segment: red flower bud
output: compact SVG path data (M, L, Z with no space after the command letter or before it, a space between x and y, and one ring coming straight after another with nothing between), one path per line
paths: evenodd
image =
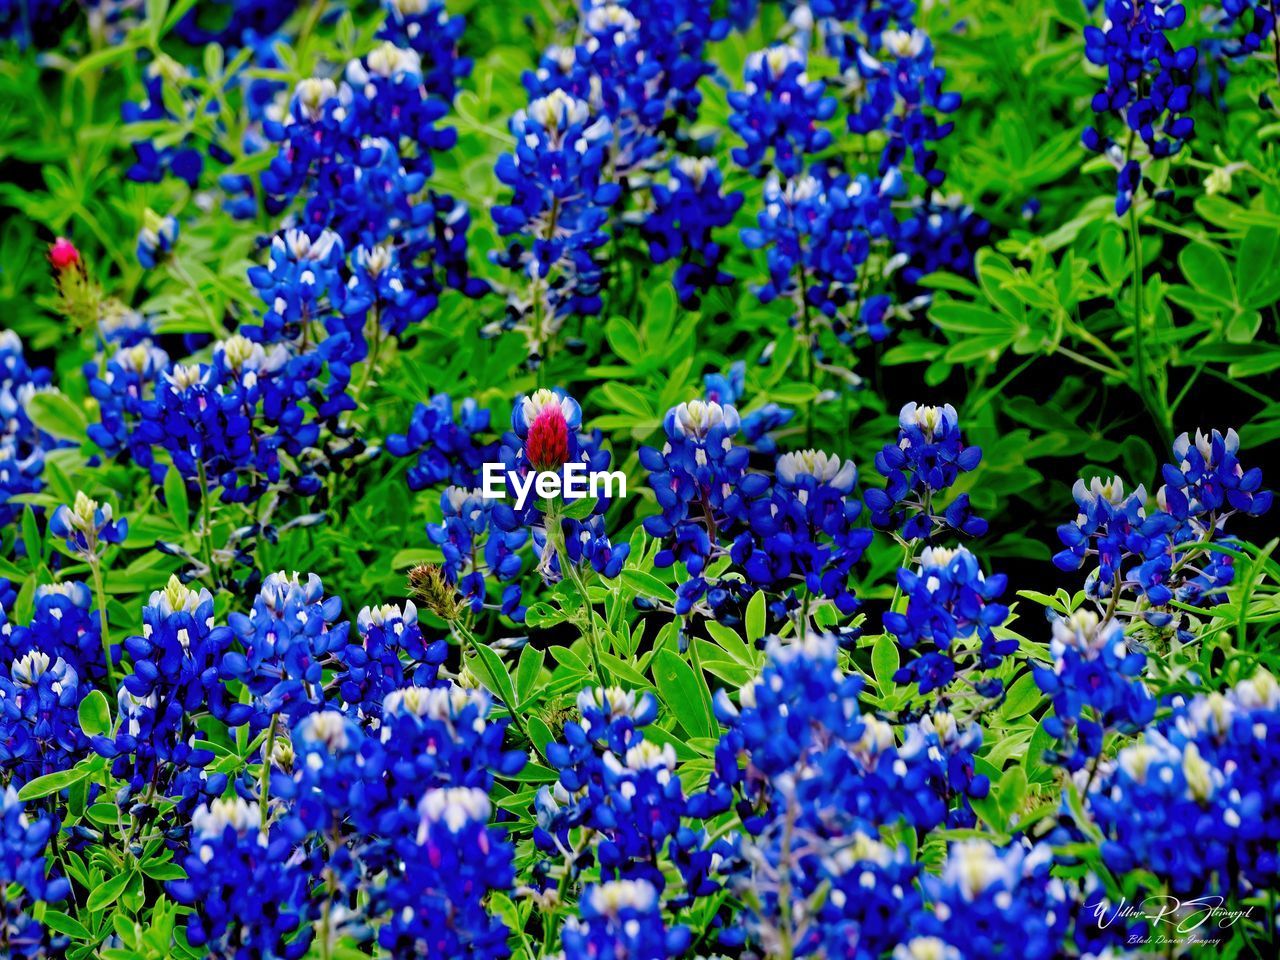
M48 248L48 258L55 271L62 272L80 262L80 255L73 243L64 237L59 236Z
M557 403L546 407L538 413L529 428L526 446L527 459L535 470L544 471L558 470L569 458L569 442L568 427L563 413Z

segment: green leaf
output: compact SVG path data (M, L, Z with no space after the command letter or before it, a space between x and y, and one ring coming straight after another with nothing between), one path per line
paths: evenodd
M44 555L43 550L43 543L34 510L29 505L24 508L22 524L23 538L28 558L35 562L41 562Z
M91 937L89 931L81 924L71 916L56 910L46 909L42 918L44 925L55 931L79 940L87 940Z
M890 692L894 687L894 675L900 666L900 654L894 639L886 633L877 638L872 649L872 661L873 675L882 694Z
M712 733L705 706L705 681L700 681L690 666L675 653L668 649L658 651L654 658L652 671L661 698L690 736L709 737Z
M676 594L674 590L651 574L640 570L623 568L620 579L638 595L663 601L669 603L674 603L676 599Z
M1029 673L1019 678L1009 689L1004 705L1001 711L1005 718L1011 720L1024 716L1036 708L1042 699L1042 694L1034 679L1033 675Z
M1179 265L1192 286L1209 295L1228 302L1235 302L1235 287L1226 259L1217 248L1206 243L1192 243L1184 247L1178 258Z
M748 603L745 615L746 636L749 643L753 644L764 637L766 628L766 605L763 591L758 591L753 594Z
M535 686L544 662L544 652L529 644L522 650L518 663L515 687L522 708L528 702L535 691Z
M129 882L130 873L124 872L103 882L90 893L86 905L89 912L97 913L116 901Z
M19 800L26 801L37 799L57 793L83 779L89 775L90 769L85 763L69 769L59 771L39 777L27 782L19 791Z
M185 481L175 468L171 467L166 472L163 487L166 502L169 514L177 525L184 533L190 531L190 509L188 493Z
M512 682L501 659L496 652L483 643L477 642L475 646L476 655L467 663L483 685L500 698L509 709L515 709L517 700Z
M98 736L107 733L111 727L111 718L109 702L104 694L98 690L93 690L82 701L78 710L79 722L84 733L89 736Z
M84 411L61 392L51 390L35 393L26 403L25 410L31 420L39 429L61 439L79 441L85 439L88 422Z

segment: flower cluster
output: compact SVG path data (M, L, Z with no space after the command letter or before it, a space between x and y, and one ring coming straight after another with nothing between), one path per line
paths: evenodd
M49 817L41 817L31 822L14 788L10 786L0 791L0 889L6 892L0 899L0 950L15 960L39 960L46 957L60 956L69 944L69 939L45 928L31 916L32 907L39 901L54 902L63 900L71 893L67 879L49 875L44 851L57 828L56 820Z
M875 525L892 529L904 540L931 542L940 531L948 529L971 536L981 536L987 529L987 521L973 514L968 494L960 494L940 513L937 498L955 484L960 474L974 470L981 460L981 448L963 443L956 410L949 404L942 407L924 406L911 401L900 412L897 442L885 445L875 459L876 469L888 480L884 490L869 489L865 496Z
M593 253L607 242L608 209L620 196L619 186L606 178L604 167L612 132L608 119L594 112L587 103L558 88L534 99L511 119L510 127L516 142L514 153L501 155L495 170L499 180L514 191L510 203L495 206L491 211L500 236L513 238L507 250L494 255L499 264L522 275L528 287L509 293L506 327L524 332L532 360L539 363L549 341L568 315L594 315L601 309L600 288L602 270Z
M727 250L713 239L713 230L731 223L744 198L740 192L723 193L723 176L713 158L676 157L669 166L670 178L664 183L655 180L651 188L655 208L642 224L642 233L648 242L650 254L656 264L679 258L680 264L673 279L680 302L689 308L697 308L701 296L714 286L722 286L732 282L732 277L721 268Z
M1199 694L1175 705L1173 713L1148 730L1142 741L1123 748L1096 785L1090 799L1094 814L1108 838L1101 851L1108 866L1121 871L1140 865L1169 883L1175 893L1237 892L1274 883L1280 867L1277 855L1276 740L1280 735L1280 686L1268 672L1261 671L1225 693Z
M478 442L476 436L489 430L489 412L481 408L471 398L463 399L456 412L451 398L441 393L430 398L428 402L415 404L407 434L391 434L386 439L386 449L395 457L417 456L416 464L408 469L407 480L410 489L415 491L446 483L468 488L479 486L482 464L495 460L497 446Z
M644 883L657 898L668 884L659 864L666 858L675 863L684 881L684 903L719 888L707 875L712 856L705 832L685 822L703 811L702 799L688 796L676 772L674 748L646 739L643 731L658 715L657 699L613 687L585 689L576 700L582 720L565 724L562 740L547 745L546 754L559 776L554 786L540 788L536 801L537 823L533 837L539 848L552 857L564 856L567 869L574 870L595 860L603 878ZM575 847L573 837L584 827L592 839L590 846Z
M758 227L742 231L742 240L749 249L767 249L769 280L755 291L764 303L781 297L795 300L799 316L810 324L811 310L828 323L841 341L850 342L864 332L876 341L887 337L886 314L879 297L864 297L865 279L890 275L896 267L891 246L898 226L889 205L901 193L902 181L895 171L877 183L862 175L853 178L819 164L808 174L795 176L783 181L771 175L764 186L764 207L758 215Z
M1057 567L1073 571L1096 561L1084 584L1089 596L1101 602L1134 595L1141 603L1137 613L1153 627L1182 629L1186 618L1169 604L1199 605L1212 601L1234 578L1233 558L1214 549L1231 543L1224 530L1228 519L1238 513L1256 517L1270 509L1274 495L1263 488L1260 468L1245 469L1238 459L1239 439L1233 430L1224 435L1215 429L1210 434L1180 435L1173 445L1174 463L1166 464L1161 472L1165 482L1152 499L1141 485L1127 496L1120 478L1093 478L1088 486L1080 479L1072 490L1080 511L1074 522L1061 525L1057 532L1065 548L1053 557Z
M895 680L918 683L921 694L947 686L953 679L958 664L986 671L996 666L1018 647L1016 638L998 639L994 632L1008 617L1008 607L997 602L1008 581L1002 573L985 578L975 557L965 548L927 547L922 551L918 573L905 568L898 570L898 584L907 603L904 612L890 611L884 615L884 626L904 647L913 648L928 642L938 649L921 655L899 670ZM999 680L982 685L982 693L990 695L999 693ZM980 644L975 648L956 642L976 637Z
M0 768L7 773L9 782L20 786L37 777L72 767L84 754L87 744L78 719L79 705L88 691L73 668L63 659L38 650L31 650L0 668Z
M1187 10L1179 3L1159 4L1144 0L1104 0L1105 27L1087 26L1084 31L1085 55L1090 62L1107 70L1106 84L1092 99L1093 112L1102 120L1114 115L1124 135L1112 135L1092 125L1085 128L1082 141L1087 149L1107 156L1118 169L1115 210L1119 216L1128 210L1141 183L1144 162L1174 155L1194 133L1194 120L1189 114L1192 98L1192 72L1198 56L1194 45L1175 50L1166 33L1184 24Z
M734 162L755 171L772 155L773 163L783 176L791 177L801 173L807 155L820 152L833 142L831 131L820 125L835 114L837 104L822 81L811 81L807 73L807 52L792 44L780 44L749 54L745 67L745 88L729 93L730 126L744 140L744 146L733 151Z
M728 865L752 903L721 935L726 946L737 946L749 939L765 948L790 941L799 955L878 956L900 943L920 902L914 883L919 869L903 850L880 841L880 827L903 822L923 831L944 822L971 823L966 796L984 797L990 785L973 771L973 752L980 743L980 731L964 732L947 713L907 727L901 747L890 724L861 710L862 680L841 672L834 639L812 636L788 645L772 642L762 678L742 691L740 708L735 708L723 693L717 695L717 713L728 728L718 744L710 794L725 803L736 796L736 809L746 831L738 858Z
M10 330L0 331L0 529L9 528L22 509L12 501L12 497L39 491L43 486L42 476L46 453L62 444L35 426L28 414L33 396L51 389L52 373L46 368L33 368L26 361L21 340Z
M1082 608L1067 617L1052 616L1051 666L1034 668L1035 683L1053 700L1053 715L1045 719L1045 732L1070 746L1053 757L1071 770L1079 770L1085 761L1100 756L1105 734L1112 732L1132 733L1142 729L1153 719L1156 705L1141 677L1146 658L1140 653L1129 649L1120 620L1101 621L1096 613Z
M685 927L667 927L660 911L656 889L644 880L616 880L590 887L584 891L581 900L581 917L570 921L562 932L565 960L590 960L597 957L641 957L661 960L683 956L691 941L691 932Z

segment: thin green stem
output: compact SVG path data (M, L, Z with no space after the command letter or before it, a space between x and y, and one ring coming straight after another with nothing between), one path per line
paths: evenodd
M99 612L101 641L109 682L113 692L116 686L116 677L111 652L111 642L104 581L100 559L95 555L90 561L90 566Z
M264 742L262 763L260 775L260 820L264 830L268 819L270 792L270 771L274 750L276 730L274 714L270 719L266 738Z
M201 507L201 525L200 538L202 558L207 568L211 584L216 583L216 579L214 575L212 533L212 510L210 500L211 493L209 487L206 468L203 461L198 461L198 476L200 485Z

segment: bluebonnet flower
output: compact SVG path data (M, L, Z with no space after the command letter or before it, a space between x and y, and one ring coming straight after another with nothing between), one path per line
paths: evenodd
M648 243L650 255L656 264L679 258L680 264L674 278L677 294L682 304L692 309L699 305L700 297L713 287L731 284L733 277L720 268L727 250L713 240L713 229L729 225L743 202L742 192L723 194L723 177L713 158L682 157L672 159L669 169L671 177L664 183L656 179L651 188L655 207L642 224L642 232Z
M1044 720L1046 732L1064 744L1052 759L1074 771L1101 754L1104 736L1109 732L1134 733L1144 728L1154 716L1156 704L1142 680L1145 655L1128 648L1122 623L1114 619L1102 622L1094 612L1082 608L1069 616L1052 615L1051 666L1033 668L1036 684L1053 700L1054 714Z
M792 298L805 321L805 334L812 336L809 321L811 309L846 343L865 332L878 341L887 335L884 310L875 311L873 301L863 295L865 283L875 281L897 268L890 249L898 227L889 204L903 189L901 177L894 171L877 183L860 174L855 178L818 164L810 172L784 181L771 174L764 186L764 206L758 216L758 227L741 231L743 242L750 249L768 249L768 281L754 291L766 303L779 298Z
M963 443L956 410L949 404L942 407L923 406L911 401L900 411L898 440L885 445L875 459L876 468L888 480L884 491L869 488L864 495L875 525L894 529L902 539L931 541L938 532L947 528L972 536L979 536L986 532L988 522L972 513L968 494L959 495L939 514L940 505L934 501L955 483L961 473L975 469L981 460L981 448Z
M126 517L116 521L112 519L112 507L108 504L102 505L79 491L72 506L62 505L55 510L49 520L49 531L52 535L64 538L67 551L91 563L100 561L107 545L123 543L128 534L128 521Z
M909 258L902 271L902 277L909 284L917 284L922 277L935 272L946 272L973 277L976 252L987 244L991 228L989 221L979 215L957 195L942 197L935 193L930 199L916 201L910 209L910 215L901 221L896 238L896 248Z
M485 791L468 787L435 787L425 790L418 805L417 833L400 837L396 848L402 863L377 894L375 904L390 917L378 933L378 943L394 956L430 955L465 956L486 960L509 956L507 927L487 910L486 901L491 892L510 890L514 884L513 849L499 829L488 825L492 805Z
M1277 851L1277 739L1280 735L1280 686L1270 674L1262 670L1225 693L1198 694L1188 701L1176 700L1172 714L1148 729L1142 741L1124 747L1098 780L1088 798L1091 811L1107 838L1102 847L1104 862L1114 870L1125 871L1140 865L1168 883L1173 893L1204 895L1235 893L1274 884L1280 867Z
M30 623L23 625L0 620L0 663L11 662L33 651L41 651L55 661L61 659L71 668L82 683L103 683L108 675L101 638L101 622L98 612L92 608L92 594L87 585L79 581L67 581L61 583L40 585L34 592L34 605ZM118 651L113 648L112 655L118 659Z
M293 960L306 954L313 933L306 921L308 906L308 877L293 857L290 832L281 825L263 826L258 807L239 797L214 800L196 809L191 817L190 852L180 859L187 878L166 885L175 900L192 908L186 919L186 937L191 946L207 950L210 957L226 960L247 955Z
M459 82L469 76L473 60L459 55L458 49L465 26L464 17L450 15L443 0L382 0L387 14L379 35L399 46L411 48L420 56L423 85L431 95L448 103L454 100Z
M495 776L512 777L524 767L528 757L521 751L507 748L504 742L507 722L491 719L492 699L484 689L466 688L448 681L432 687L404 687L387 694L383 702L379 738L386 761L382 781L385 795L367 810L352 811L359 825L373 832L389 810L412 808L427 788L473 788L486 793L492 788Z
M745 481L748 491L756 496L768 488L767 477L750 478L745 474L750 452L745 446L735 446L733 440L741 421L735 407L695 400L673 407L663 420L667 439L662 450L642 446L639 452L640 464L650 472L649 482L654 491L661 514L644 518L645 532L660 539L672 538L672 544L657 553L655 564L660 568L683 562L692 580L681 587L676 612L687 613L709 586L701 576L716 549L720 548L720 530L729 524L729 512L737 486Z
M645 739L643 729L658 716L655 697L611 687L584 689L576 699L582 721L565 723L562 740L547 744L546 756L559 775L554 787L541 787L536 798L535 844L548 854L567 857L566 869L576 869L591 856L574 848L570 833L585 827L590 832L592 852L604 878L641 879L662 894L667 882L658 864L664 855L674 861L686 883L686 902L717 889L706 875L712 854L705 849L709 844L700 825L686 825L685 820L700 812L676 773L676 758L672 746Z
M469 488L479 486L482 464L496 460L496 444L479 442L476 437L490 429L490 412L479 407L473 399L465 398L456 410L449 395L438 394L431 397L428 402L415 405L407 434L391 434L386 439L386 448L395 457L405 457L417 454L417 460L407 473L408 488L416 491L443 483Z
M219 671L224 680L237 680L245 684L253 700L253 728L258 729L269 724L277 713L287 717L290 725L323 702L323 669L348 646L349 622L338 620L343 605L339 597L325 597L321 580L314 574L288 574L281 570L266 577L248 615L231 612L227 622L244 652L228 651L223 656Z
M214 599L207 589L194 590L172 575L164 589L153 592L142 611L143 633L126 638L123 644L133 663L133 672L122 681L119 697L121 723L113 736L94 737L93 746L99 754L113 760L113 774L128 782L126 796L135 796L148 787L164 796L183 796L189 810L202 795L219 796L227 781L225 773L204 777L203 769L216 756L196 722L204 710L231 726L246 723L252 709L230 698L220 675L223 659L233 646L234 636L227 626L214 625Z
M280 27L292 13L297 5L289 0L214 0L200 8L188 11L176 25L176 31L186 42L198 47L213 43L226 44L235 42L247 31L268 33Z
M1243 57L1256 53L1274 33L1276 21L1276 8L1260 0L1221 0L1222 28L1229 30L1236 29L1239 22L1244 24L1243 32L1233 36L1234 42L1223 47L1226 55L1232 57Z
M1146 490L1141 485L1131 494L1125 495L1123 482L1116 476L1105 481L1095 476L1087 488L1081 478L1073 487L1073 495L1080 510L1075 522L1061 525L1057 530L1065 549L1054 556L1054 563L1062 570L1080 569L1087 559L1096 557L1098 566L1090 571L1085 586L1088 595L1107 600L1117 591L1136 589L1155 607L1165 607L1174 595L1167 583L1171 568L1168 535L1176 529L1177 521L1171 514L1157 510L1148 515ZM1168 623L1171 616L1152 612L1147 615L1157 625Z
M788 935L800 955L879 956L899 942L919 901L913 881L918 869L905 853L878 840L880 826L901 822L926 831L958 814L972 823L966 796L985 796L990 784L973 773L973 756L981 735L960 730L948 713L907 728L900 748L890 724L861 710L862 680L838 669L836 639L812 635L788 645L772 640L762 678L742 690L740 707L735 708L722 690L716 697L717 715L728 728L717 746L707 808L712 813L733 803L745 829L740 855L725 868L739 871L735 882L754 892L754 906L741 912L721 938L727 947L738 946L748 937L767 949Z
M691 942L691 930L682 926L669 927L664 923L656 889L645 880L615 880L584 889L580 904L581 917L571 919L562 931L565 960L586 960L606 956L644 958L648 960L665 960L683 955Z
M885 629L910 650L927 642L938 649L917 658L898 671L895 680L918 682L921 694L949 685L957 666L974 654L977 669L991 669L1018 647L1016 638L998 639L992 631L1003 624L1008 615L1008 607L995 601L1005 590L1007 579L1002 573L985 578L975 557L964 547L953 548L927 547L922 551L918 573L902 567L898 572L898 584L907 601L904 612L889 611L884 616ZM975 650L956 642L976 637L980 645Z
M515 152L500 156L495 171L499 180L514 191L510 203L493 206L491 213L501 237L520 237L493 259L501 265L527 277L528 289L510 293L506 327L524 332L533 361L540 361L549 341L569 314L592 315L600 311L601 268L593 253L606 242L609 208L620 196L619 186L605 179L604 164L612 130L607 117L593 114L588 104L556 88L515 114L509 124L515 140Z
M52 817L39 817L32 822L12 785L0 792L0 888L7 892L0 900L0 951L16 960L38 960L62 955L69 944L68 938L47 930L30 915L36 902L57 903L70 895L70 885L66 879L49 874L44 850L57 829L57 822Z
M810 594L829 597L841 613L852 614L859 604L849 586L850 573L872 538L872 530L855 526L863 505L852 496L858 473L852 461L812 449L779 455L776 464L776 479L769 493L744 505L747 530L735 537L729 554L753 584L768 589L781 589L793 575L804 582Z
M137 246L137 256L140 264L146 269L153 269L161 261L171 253L176 243L179 231L179 225L177 219L171 215L161 217L148 207L144 215L144 221L138 235Z
M832 133L820 124L833 116L836 110L836 100L828 95L822 81L810 81L807 72L807 53L798 46L780 44L748 55L745 68L745 89L729 93L730 126L744 140L744 146L733 150L734 162L755 172L767 160L771 151L773 163L783 176L791 177L801 173L806 155L821 152L832 143Z
M32 650L0 668L0 766L8 775L9 782L20 786L37 777L72 767L86 752L87 742L79 724L78 707L89 688L81 683L74 669L60 657L53 657L40 650Z
M380 717L385 697L411 683L417 687L431 687L438 681L438 671L448 654L448 644L444 639L429 640L423 636L414 604L407 601L402 608L391 604L363 608L357 615L355 633L347 647L338 657L338 664L331 681L344 703L356 708L362 717Z
M162 374L171 365L167 353L147 340L128 346L122 346L102 362L89 361L82 368L90 393L98 403L98 422L88 424L87 435L107 456L115 456L126 451L133 462L148 469L154 464L153 446L140 436L137 427L142 418L145 404L153 400Z
M1175 50L1165 32L1177 29L1186 19L1186 9L1178 2L1162 5L1145 0L1104 0L1105 27L1087 26L1084 31L1085 55L1090 62L1107 69L1107 83L1094 97L1091 106L1100 119L1114 113L1123 126L1113 135L1092 125L1085 128L1082 142L1088 150L1106 155L1118 169L1115 210L1119 216L1128 211L1141 181L1143 164L1148 160L1175 155L1194 132L1194 120L1189 114L1192 98L1192 72L1198 55L1194 45Z
M1268 511L1273 501L1273 492L1261 489L1262 473L1261 468L1244 469L1238 458L1239 438L1235 430L1228 430L1225 436L1216 429L1207 435L1197 430L1194 438L1185 432L1175 440L1173 448L1175 463L1166 465L1161 469L1165 485L1162 489L1163 508L1181 520L1193 519L1197 527L1217 528L1228 513L1237 512L1256 516Z
M1034 960L1045 960L1062 955L1064 941L1070 928L1076 898L1063 881L1050 875L1054 855L1048 845L1024 846L1016 842L1002 849L985 840L977 839L952 843L940 876L925 874L921 881L927 906L912 916L910 937L895 958L996 956L1011 953Z
M167 123L183 133L177 142L159 146L150 136L131 143L136 161L125 172L126 179L142 183L159 183L171 175L185 183L192 191L197 188L204 169L204 155L192 130L203 123L219 126L217 100L206 98L196 85L193 70L160 53L147 67L144 78L144 100L139 103L127 101L121 106L121 117L125 125ZM151 250L159 241L159 218L152 214L144 222L143 232L151 231ZM206 144L210 154L222 163L230 162L232 157L215 139ZM155 265L145 259L143 234L139 234L138 259L148 270ZM181 108L181 115L176 115L171 108Z
M509 585L503 603L503 612L519 620L523 619L524 608L519 605L520 587L515 582L523 569L521 550L530 540L530 531L524 528L502 529L493 523L493 509L496 501L484 497L481 490L450 486L441 493L440 502L442 518L440 523L427 523L427 537L442 550L444 575L476 612L482 609L486 598L486 578L490 576Z
M846 28L828 37L828 44L837 48L841 72L833 87L843 92L849 101L848 126L852 132L865 135L880 132L886 137L879 164L880 173L903 168L909 156L915 173L930 187L940 186L945 174L938 168L935 144L950 135L955 124L938 118L955 112L962 102L959 93L944 91L945 71L935 65L933 42L927 33L910 22L911 4L887 4L888 10L877 10L864 20L865 38ZM888 27L889 17L895 16L898 26Z
M12 330L0 331L0 529L9 527L24 508L11 503L11 497L37 492L43 488L42 476L46 452L65 444L39 430L29 417L27 411L32 398L38 393L51 390L52 373L46 368L33 368L26 361L21 340Z
M741 417L739 428L741 442L765 454L776 453L777 443L772 433L789 423L794 416L795 411L772 402L768 402ZM713 373L704 375L705 402L719 404L723 407L739 407L745 396L745 362L737 361L730 366L727 374Z

